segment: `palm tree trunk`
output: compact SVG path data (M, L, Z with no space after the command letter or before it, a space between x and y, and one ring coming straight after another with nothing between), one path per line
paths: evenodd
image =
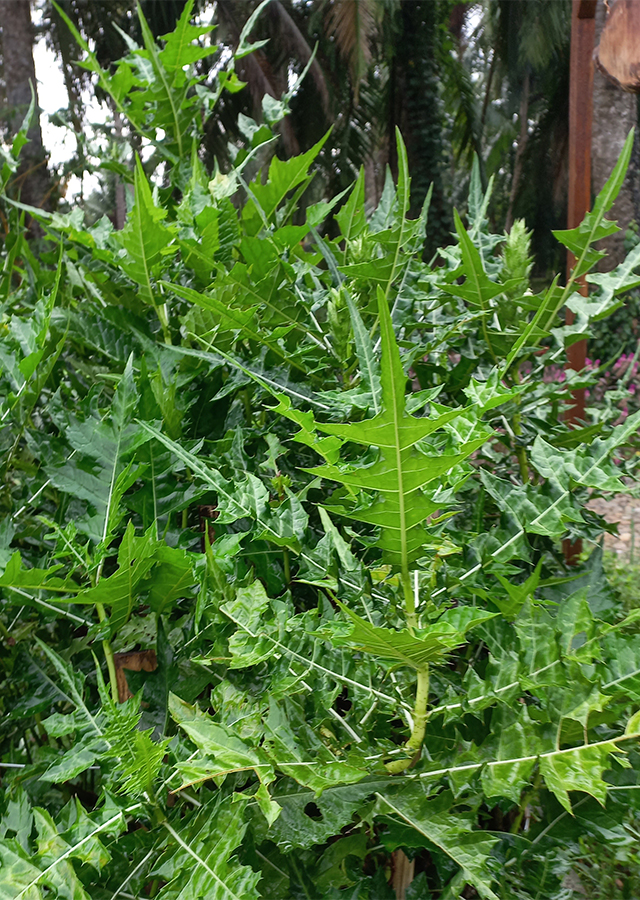
M519 115L520 129L520 133L515 155L514 168L505 228L509 232L514 222L514 206L522 174L524 154L528 139L528 115L530 84L530 79L528 71L524 79L522 93Z
M617 160L629 131L638 121L637 99L636 95L625 92L610 81L596 67L593 83L592 173L592 195L598 194L608 178ZM607 252L607 257L598 264L599 271L609 271L622 262L625 256L624 242L626 230L632 220L638 216L634 195L639 183L638 162L638 136L627 175L609 216L618 222L622 230L598 242L598 248ZM603 3L596 6L596 42L598 42L606 17L606 10Z
M6 88L7 122L10 135L14 136L18 132L31 102L33 88L36 98L36 109L28 131L28 141L21 153L21 165L13 180L13 186L19 192L22 202L38 208L49 208L52 185L40 125L33 51L33 33L29 0L0 0L0 26L2 33L3 67ZM32 224L32 232L40 229Z
M261 110L262 98L267 94L277 99L279 94L269 77L269 65L264 55L259 49L240 60L238 64L238 70L240 77L248 83L248 87L252 97L255 117L260 121L262 114ZM236 9L230 0L217 0L217 11L218 21L223 23L232 41L236 43L239 41L242 25L236 18ZM289 157L297 155L300 151L300 146L288 115L278 124L277 129L281 135L285 151Z
M442 173L444 154L443 119L439 91L439 82L436 64L436 50L441 20L439 6L430 0L403 0L397 11L398 34L395 51L391 60L389 84L390 108L388 135L389 165L396 176L398 162L396 153L395 126L399 127L405 141L412 180L410 215L417 216L420 212L429 187L433 185L426 248L426 254L429 258L437 248L449 242L450 224L448 207L445 200Z

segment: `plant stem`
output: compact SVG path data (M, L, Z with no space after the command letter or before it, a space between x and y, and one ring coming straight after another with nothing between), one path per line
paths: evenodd
M170 346L172 345L172 340L169 325L166 302L156 306L155 301L152 297L158 319L160 323L163 335L164 343Z
M283 559L284 571L285 583L289 586L291 582L290 561L290 557L289 550L285 547L283 550Z
M412 757L421 749L426 730L429 686L429 668L426 664L423 668L417 670L416 698L413 715L413 729L404 749L412 754L408 758L397 759L385 765L389 774L399 774L411 765ZM413 632L418 626L415 601L408 564L404 563L402 567L401 578L404 596L405 615L408 627Z
M244 410L247 424L251 425L253 422L253 413L249 393L247 389L245 389L239 393Z
M115 664L114 655L109 639L102 640L102 645L108 669L112 696L114 703L119 703L119 697ZM107 618L103 603L96 603L96 608L100 622L104 622Z
M11 635L10 633L2 621L0 619L0 633L8 643L11 639Z
M393 761L386 764L387 771L391 774L400 774L410 766L414 754L420 751L424 740L428 715L427 710L429 687L429 667L417 670L417 679L416 698L413 716L413 727L411 735L404 747L406 751L411 752L411 756Z
M529 482L529 468L526 448L523 446L516 446L516 455L522 480L525 485ZM513 422L513 431L516 436L522 436L521 415L520 411L514 415ZM514 380L517 385L521 382L520 373L517 367L514 376ZM517 401L518 408L521 402L521 398L519 395Z
M414 631L417 627L417 618L415 610L415 600L408 566L403 566L401 576L404 598L404 606L405 616L409 630Z
M539 789L541 782L541 777L539 771L538 771L531 786L530 790L525 792L523 795L518 813L514 822L510 830L512 834L517 834L519 831L527 808Z
M518 461L519 469L523 484L527 484L529 480L529 472L527 456L525 447L521 446L516 448L516 456Z

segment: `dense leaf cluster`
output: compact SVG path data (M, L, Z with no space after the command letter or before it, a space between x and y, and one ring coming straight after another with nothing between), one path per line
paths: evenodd
M22 234L19 204L7 209L12 226L3 246L1 362L2 522L0 529L2 664L0 894L15 899L155 896L162 898L389 897L393 850L415 859L416 877L407 897L560 898L582 840L626 846L638 785L640 654L637 611L624 610L605 580L598 543L606 524L584 507L588 494L623 491L635 457L624 454L639 425L638 413L615 427L604 418L573 430L563 419L568 390L584 386L586 377L572 372L562 385L541 377L637 280L638 251L610 275L587 275L595 289L584 299L572 285L601 258L592 245L617 227L604 218L624 178L631 142L583 225L556 235L577 257L572 279L535 295L529 287L528 234L517 224L508 235L490 235L477 167L472 180L466 225L455 215L457 241L428 265L421 256L429 210L410 220L410 181L402 139L398 136L399 179L388 179L378 208L366 209L363 173L347 195L308 207L302 225L296 213L321 146L282 162L269 127L243 119L245 142L232 175L205 171L197 155L198 135L213 101L190 75L202 30L189 25L189 3L175 31L158 47L142 24L143 40L110 76L87 51L86 63L155 152L146 168L136 160L132 209L119 233L106 218L87 229L80 213L40 215L47 238L38 256ZM561 546L581 539L585 550L578 566L566 567ZM271 125L286 112L286 101L264 105ZM232 61L220 77L220 89L237 89ZM21 136L4 162L3 182L15 166ZM573 326L560 324L565 305L577 314ZM336 238L323 237L323 226L333 214Z

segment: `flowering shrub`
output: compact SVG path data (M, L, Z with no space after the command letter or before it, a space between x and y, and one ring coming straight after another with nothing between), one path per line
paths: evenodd
M599 360L586 359L586 371L591 374L593 381L591 387L587 389L587 396L591 404L597 408L607 411L618 409L619 413L616 423L622 423L630 413L636 412L640 407L640 394L639 383L640 361L637 353L624 353L603 371L603 367Z

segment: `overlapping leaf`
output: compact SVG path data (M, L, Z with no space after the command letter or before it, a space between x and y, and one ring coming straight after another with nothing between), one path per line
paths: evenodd
M359 488L378 492L378 499L368 508L351 511L350 515L358 520L379 526L381 530L379 541L386 559L398 565L405 564L418 556L428 538L423 523L439 506L422 491L432 482L443 477L484 443L488 433L462 444L457 453L427 454L418 449L420 442L461 414L463 409L454 409L424 418L412 417L406 410L405 386L406 380L396 342L386 299L382 291L378 289L378 299L382 346L381 383L382 411L372 419L343 425L317 423L317 429L343 440L378 449L378 459L370 466L323 465L310 470L314 474L337 481L350 488Z

